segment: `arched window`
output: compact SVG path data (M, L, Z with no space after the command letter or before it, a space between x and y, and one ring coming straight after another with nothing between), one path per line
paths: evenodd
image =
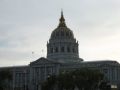
M58 52L58 47L56 47L55 50L55 52Z
M73 48L73 54L75 52L75 48Z
M70 47L67 47L67 52L70 52Z
M51 47L50 52L53 53L53 48L52 49Z
M64 47L61 47L61 52L64 52Z

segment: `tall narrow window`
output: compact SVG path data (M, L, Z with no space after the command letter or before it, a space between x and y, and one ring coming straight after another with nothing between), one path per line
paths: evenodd
M73 48L73 54L75 52L75 48Z
M64 47L61 47L61 52L64 52Z
M52 47L50 51L51 51L52 54L53 52L53 48Z
M67 47L67 52L70 52L70 47Z
M55 52L58 52L58 47L56 47L55 50Z

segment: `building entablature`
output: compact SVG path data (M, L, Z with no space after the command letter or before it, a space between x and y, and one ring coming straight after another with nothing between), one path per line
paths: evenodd
M46 58L42 57L38 59L37 60L30 63L30 66L38 66L41 65L39 66L48 65L59 64L61 63L56 62Z

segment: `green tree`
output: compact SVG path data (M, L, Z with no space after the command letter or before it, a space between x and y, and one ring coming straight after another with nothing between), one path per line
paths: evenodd
M64 73L62 73L57 76L57 85L60 90L66 89L67 90L74 90L75 85L72 73L68 72Z
M76 86L79 90L94 90L98 88L100 82L104 79L104 75L97 70L93 70L86 68L80 68L82 69L68 71L64 72L62 72L57 76L52 76L48 78L46 82L44 82L44 85L46 89L43 90L53 90L53 89L56 85L58 88L58 90L74 90Z
M92 90L96 88L97 88L100 81L103 80L103 76L104 77L102 73L101 73L97 70L93 70L85 68L83 68L78 70L72 71L74 78L75 86L78 87L79 90L83 90L82 89L86 90L90 89L88 90Z
M12 76L11 72L7 69L8 70L4 69L6 70L1 70L0 73L0 90L6 90L9 86L9 82L12 80Z
M53 89L56 84L56 80L57 80L55 75L51 76L50 75L47 79L47 81L45 81L42 85L42 90L53 90Z

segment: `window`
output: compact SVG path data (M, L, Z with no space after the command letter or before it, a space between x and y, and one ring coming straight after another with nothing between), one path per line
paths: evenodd
M73 48L73 54L75 52L75 48Z
M58 47L56 47L55 50L55 52L58 52Z
M62 47L61 50L61 52L64 52L64 47Z
M53 52L53 48L52 47L50 51L51 51L52 54Z
M70 52L70 47L67 47L67 52Z

